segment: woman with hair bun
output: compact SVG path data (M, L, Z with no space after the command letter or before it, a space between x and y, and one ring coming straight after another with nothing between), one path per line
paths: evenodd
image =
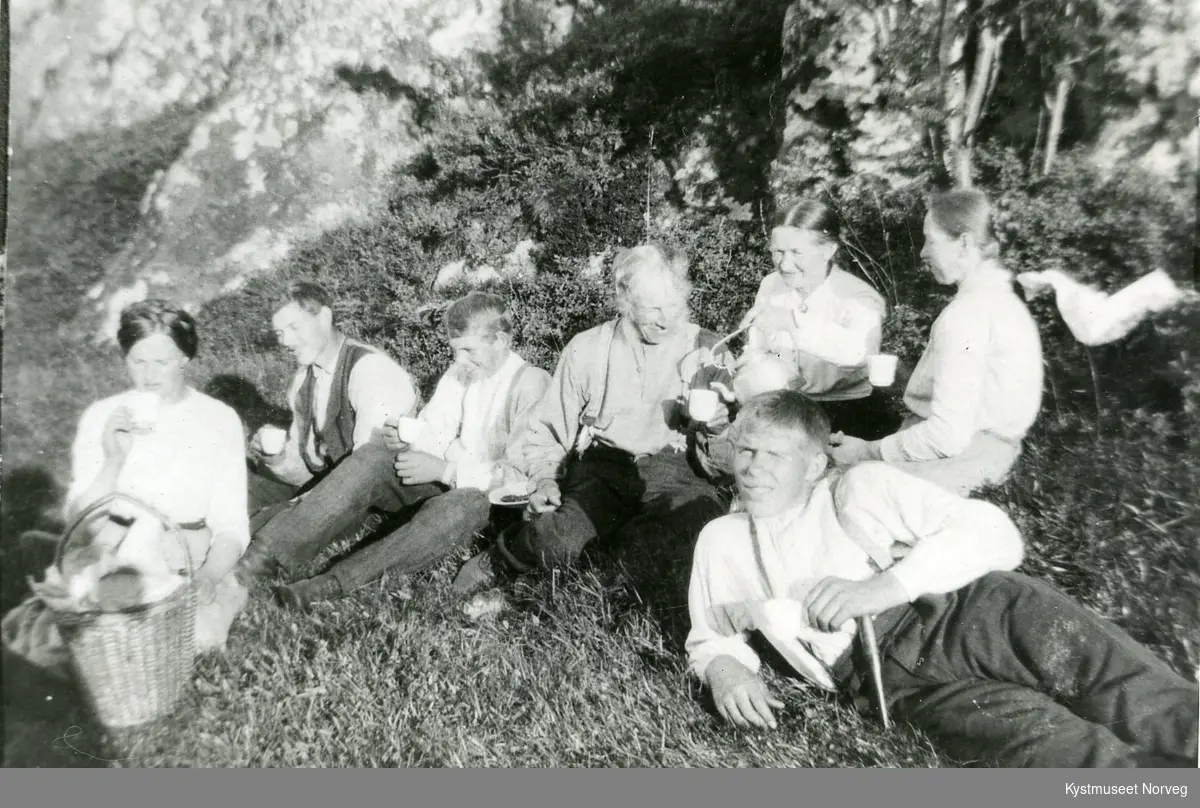
M867 460L882 460L961 494L1004 480L1019 456L1022 440L1036 419L1041 403L1043 375L1041 342L1034 320L1014 289L1012 275L999 263L999 248L991 233L991 210L987 197L976 189L962 189L938 193L931 198L924 226L925 243L921 254L937 282L958 287L955 297L934 323L928 344L909 380L903 400L911 413L899 431L882 439L870 441L844 435L832 435L830 453L837 464L846 465Z
M145 300L122 311L117 339L133 388L91 404L83 413L72 449L72 481L66 496L65 516L70 520L92 503L110 493L122 493L139 499L177 523L188 552L185 558L179 542L165 534L159 551L170 569L181 570L188 566L198 588L197 643L199 651L224 647L229 626L246 601L247 593L231 572L249 542L244 434L239 416L230 407L194 389L186 380L185 369L197 353L199 341L195 322L189 313L162 300ZM120 535L128 525L130 516L114 508L92 540L98 546L101 533Z
M761 283L753 306L741 323L749 326L747 348L740 365L744 367L772 353L795 365L800 377L796 390L821 403L836 430L847 430L867 438L879 438L897 429L901 419L892 413L883 394L872 387L866 371L867 356L879 352L886 305L882 296L867 283L843 269L836 260L842 249L838 217L831 206L819 200L804 200L786 210L770 234L770 247L775 271L767 275Z

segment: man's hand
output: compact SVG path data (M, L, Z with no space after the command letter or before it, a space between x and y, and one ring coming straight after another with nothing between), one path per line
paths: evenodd
M264 425L249 439L247 452L248 456L255 464L270 465L273 459L277 462L282 453L281 451L273 455L266 453L263 447L263 434L266 429L270 428L270 425Z
M865 615L876 615L892 607L908 602L907 594L894 575L885 572L864 581L855 581L834 577L827 577L818 582L805 596L803 603L810 624L823 631L831 632L841 629L847 623Z
M106 422L102 434L102 445L106 458L123 460L127 456L132 444L132 437L134 429L131 413L127 407L121 406L113 410Z
M391 450L398 452L403 452L409 449L409 444L402 440L399 435L399 423L397 418L388 418L384 423L381 431L385 445Z
M560 488L555 480L544 480L538 483L537 488L530 497L527 509L529 515L534 516L554 511L562 505L562 497Z
M826 450L836 464L840 466L848 466L874 459L869 442L853 436L848 436L841 432L832 433Z
M396 473L404 484L411 485L440 481L446 469L447 461L425 452L409 450L398 453L394 465Z
M739 661L729 656L721 656L711 662L706 672L706 678L711 688L715 706L722 717L740 727L752 726L773 729L777 727L772 709L782 709L784 704L771 695L762 679Z

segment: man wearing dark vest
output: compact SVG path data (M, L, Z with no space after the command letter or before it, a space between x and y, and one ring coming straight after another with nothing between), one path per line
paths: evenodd
M564 349L548 391L531 416L523 458L536 489L530 498L526 522L502 533L492 548L470 560L459 573L453 587L462 597L491 584L501 572L520 572L572 564L592 540L618 536L674 541L687 549L704 524L728 510L726 498L689 463L688 436L695 429L715 431L728 424L728 412L723 405L701 425L690 421L685 403L692 387L707 387L715 366L710 359L718 337L690 322L688 301L691 290L686 256L658 244L646 244L618 252L613 265L617 318L575 336Z
M304 496L298 505L270 521L256 536L279 564L292 572L357 526L370 507L392 514L405 511L403 524L388 523L390 533L359 548L319 575L276 588L277 599L284 606L304 610L314 602L338 598L388 573L403 574L421 570L467 542L489 521L489 491L524 478L508 458L519 454L527 416L547 388L550 374L531 365L511 349L513 322L505 301L497 295L474 292L448 306L443 325L456 358L418 418L420 433L402 441L397 417L389 418L381 433L336 466L321 484L320 507L306 507L317 491ZM263 573L271 572L271 564L259 565Z
M379 441L387 419L414 414L419 405L419 393L409 373L383 352L343 335L334 323L331 296L320 284L299 280L287 286L271 322L278 342L295 356L299 367L287 395L293 418L282 447L271 445L275 426L264 426L250 440L249 502L253 540L238 569L244 578L252 578L287 561L287 547L277 545L273 536L285 513L291 521L312 517L312 511L330 509L332 492L326 484L329 473L348 457L367 446L374 435Z

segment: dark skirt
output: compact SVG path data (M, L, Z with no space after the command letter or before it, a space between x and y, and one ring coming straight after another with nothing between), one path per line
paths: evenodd
M870 395L864 398L839 401L829 401L821 403L830 420L832 433L841 432L847 435L870 441L878 440L899 430L903 420L903 416L885 393L875 388Z

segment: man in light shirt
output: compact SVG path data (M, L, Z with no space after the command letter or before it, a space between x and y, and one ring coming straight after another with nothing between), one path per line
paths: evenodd
M313 512L336 508L335 492L325 483L333 469L369 444L374 435L381 435L386 420L416 412L420 395L407 371L381 351L345 336L334 323L331 294L319 284L300 280L287 286L272 320L276 340L294 356L299 366L287 395L293 418L282 449L270 445L270 432L279 428L269 425L262 428L250 439L249 507L254 538L238 569L242 577L250 580L271 574L282 560L272 555L280 528ZM300 507L302 492L304 504L298 515L272 526L281 516Z
M1198 689L1122 631L1051 587L1013 571L1024 556L1022 537L1004 513L989 503L965 499L882 463L863 463L839 475L827 473L828 420L817 404L790 390L757 396L744 407L734 425L735 475L745 512L723 516L706 526L697 543L689 595L691 630L686 644L691 670L710 686L718 713L738 726L775 727L774 710L782 707L758 673L760 661L746 640L758 629L793 667L819 687L857 693L865 680L856 637L856 619L873 615L882 659L882 680L891 714L927 732L956 758L993 761L1004 766L1079 767L1196 765Z
M728 424L728 410L722 405L704 426L690 423L684 403L692 385L706 386L716 367L707 361L718 338L690 322L687 304L690 291L686 257L666 247L648 244L621 251L613 261L618 317L574 337L565 348L547 393L531 416L523 459L535 489L530 498L527 521L500 535L494 547L472 559L460 572L454 587L463 596L492 583L501 571L521 572L573 564L591 541L621 535L669 535L689 544L702 525L725 510L728 504L713 484L691 467L687 451L689 431L698 428L715 431Z
M512 349L513 319L504 300L497 295L474 292L450 304L444 316L446 336L456 358L420 414L421 434L410 444L400 438L397 419L389 419L380 435L333 470L327 484L332 506L317 511L299 506L286 514L271 533L273 547L286 547L292 569L317 555L358 523L369 507L391 514L416 508L382 537L352 552L319 575L279 587L275 592L282 605L306 610L313 602L341 597L389 572L403 574L423 569L469 541L488 521L490 510L488 492L523 478L508 458L517 455L527 416L548 387L549 373L528 363Z

